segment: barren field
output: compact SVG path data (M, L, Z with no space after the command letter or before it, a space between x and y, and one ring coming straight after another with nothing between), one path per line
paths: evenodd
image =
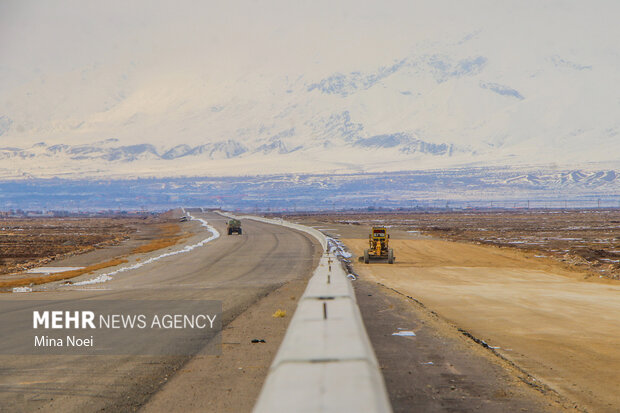
M142 218L119 217L99 218L72 217L62 218L0 219L0 290L13 287L72 278L94 270L114 266L124 262L124 256L131 253L144 253L168 247L184 239L188 235L182 232L177 219L172 219L165 216ZM79 269L41 276L26 273L27 270L46 265L52 265L55 261L72 256L88 253L105 247L116 246L131 238L135 241L127 248L116 248L115 252Z

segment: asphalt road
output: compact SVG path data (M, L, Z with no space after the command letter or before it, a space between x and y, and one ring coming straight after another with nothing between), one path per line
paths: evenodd
M314 268L320 251L318 243L308 235L283 227L251 221L243 222L244 235L226 236L225 219L221 215L192 211L192 215L205 219L221 233L221 237L190 252L169 257L129 272L119 274L106 283L78 287L48 286L49 291L26 294L1 294L0 300L66 300L72 302L90 299L120 300L129 299L187 300L192 299L223 301L223 322L225 326L256 303L260 299L289 281L307 278ZM186 356L14 356L0 355L0 411L61 411L65 412L114 411L134 411L142 406L183 366L192 359ZM190 244L209 235L205 230L185 243ZM87 279L93 276L84 276L79 279ZM67 265L59 261L58 266Z

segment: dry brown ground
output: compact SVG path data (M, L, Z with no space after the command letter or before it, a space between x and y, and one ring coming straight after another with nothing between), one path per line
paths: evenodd
M115 266L128 261L124 258L131 254L146 253L175 245L188 237L190 233L182 230L176 219L163 217L144 219L118 217L114 218L45 218L10 220L0 220L0 291L20 286L35 285L69 279L104 268ZM87 264L85 268L47 275L28 274L23 271L28 269L51 264L64 258L92 252L101 248L117 245L131 238L135 245L128 251L121 251L102 260Z
M73 254L86 252L92 250L98 246L113 245L125 239L134 232L139 221L135 219L121 218L33 218L29 219L0 219L0 274L4 274L46 263L58 258Z
M406 212L396 213L380 213L317 215L302 218L318 221L358 225L366 227L379 223L405 231L415 231L438 238L476 243L511 247L524 250L540 256L549 257L592 275L620 279L620 209L611 210L549 210L545 211L525 210L508 212L504 211L480 211L417 213ZM294 219L303 217L290 217Z
M181 226L177 223L166 223L164 224L157 224L160 233L158 237L146 244L136 247L131 253L146 253L175 245L189 236L189 232L181 233Z
M422 239L418 240L391 239L397 260L394 265L376 263L371 265L355 264L355 268L361 276L381 283L419 301L451 323L496 348L496 352L530 374L537 380L588 411L607 412L617 411L620 401L618 386L620 379L620 331L618 320L620 313L620 283L614 280L594 278L584 279L583 273L571 271L552 260L531 257L518 250L437 240ZM368 243L365 239L346 239L347 228L338 226L344 242L359 256Z

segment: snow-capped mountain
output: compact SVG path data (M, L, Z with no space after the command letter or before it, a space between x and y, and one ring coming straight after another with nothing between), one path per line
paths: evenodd
M283 174L252 176L125 179L30 179L26 181L0 181L4 208L18 208L36 210L61 210L142 209L148 204L149 208L165 210L180 204L246 210L311 210L353 208L498 208L617 208L620 204L620 178L615 171L590 172L582 170L550 171L528 171L506 167L502 169L477 168L381 173L316 174Z
M47 5L34 10L25 5L0 6L0 14L5 16L0 45L0 177L112 177L374 172L451 168L523 166L581 170L565 177L567 183L615 177L620 161L620 27L612 16L620 15L620 3L613 1L494 2L481 0L465 2L444 1L380 3L320 2L302 6L291 3L227 5L184 3L177 7L133 4L115 15L120 4L79 9L67 17L46 14ZM528 173L510 180L533 186L540 178Z

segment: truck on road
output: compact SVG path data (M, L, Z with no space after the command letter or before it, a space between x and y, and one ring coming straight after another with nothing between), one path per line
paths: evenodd
M228 235L232 235L234 233L241 235L242 235L242 230L240 221L236 219L232 219L228 221L227 225L227 229Z

